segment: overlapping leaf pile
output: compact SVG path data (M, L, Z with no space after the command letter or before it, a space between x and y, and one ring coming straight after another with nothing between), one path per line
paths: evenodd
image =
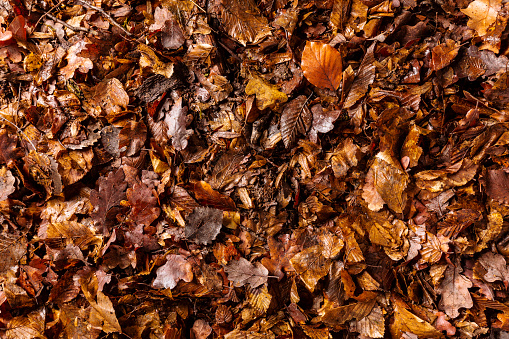
M334 337L386 338L496 337L509 332L509 227L509 121L508 33L509 3L498 0L423 1L405 0L195 0L63 2L58 1L0 1L0 221L1 336L8 338L291 338L324 339Z

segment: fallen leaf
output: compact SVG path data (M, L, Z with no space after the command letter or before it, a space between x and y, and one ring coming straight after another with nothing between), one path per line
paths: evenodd
M237 210L234 202L229 196L222 194L215 190L213 190L210 184L204 181L200 181L189 185L185 187L189 192L193 193L197 201L202 205L228 211Z
M367 91L369 87L373 82L375 78L375 68L374 64L375 60L374 55L374 49L377 43L373 43L367 50L365 55L359 67L357 74L345 100L343 107L347 109L353 106L358 100L364 96Z
M120 204L121 200L125 199L126 195L125 190L127 187L127 182L124 181L124 172L121 167L114 172L110 172L107 177L100 177L98 180L98 190L93 190L90 194L90 201L94 207L94 209L91 214L97 225L104 235L108 235L110 233L109 229L115 221L114 218L119 209L115 208Z
M502 0L476 0L472 1L466 9L461 9L461 13L462 12L469 17L467 24L468 27L475 30L479 36L484 36L487 32L490 26L496 21L498 13L501 9L502 4Z
M164 120L168 128L167 133L168 137L172 139L172 145L179 151L184 150L187 146L189 137L193 134L193 130L187 129L187 107L182 105L182 98L180 97L175 103L170 111L166 116Z
M4 166L0 169L0 202L6 200L10 194L14 193L16 190L15 186L16 182L16 178L12 175L11 171L9 170Z
M251 77L245 89L245 93L248 95L256 95L256 102L258 110L263 110L267 108L273 108L277 105L285 102L289 99L286 94L278 90L278 86L271 84L261 77L255 74L251 74Z
M318 143L318 133L327 133L334 128L334 123L338 118L341 114L341 110L324 111L322 105L316 104L311 109L313 120L311 128L309 132L309 137L312 142Z
M8 339L29 339L41 337L44 337L45 327L45 323L46 311L44 307L41 308L30 313L26 316L21 316L15 317L11 319L7 322L7 330L5 334Z
M9 133L8 129L0 129L0 163L6 164L8 168L12 168L16 160L22 156L22 152L21 149L17 148L17 139L14 133Z
M356 329L361 335L372 338L384 338L385 330L385 323L383 315L382 310L379 306L375 306L367 316L357 321L356 325Z
M222 210L206 207L197 207L188 217L186 221L185 235L187 239L199 244L206 244L213 241L219 233L222 226L223 214Z
M186 282L191 282L193 279L192 267L191 263L187 261L185 257L181 255L170 254L166 256L167 260L165 264L157 269L156 273L157 275L155 280L153 281L152 286L155 288L165 288L174 289L177 285L178 281L182 280Z
M328 273L331 262L330 260L325 258L322 253L323 249L322 246L316 245L307 248L292 257L290 261L293 267L309 291L313 292L319 280L323 278Z
M304 49L302 55L301 67L305 77L307 78L310 83L320 88L327 88L334 91L338 89L341 83L342 75L342 58L340 53L335 49L329 45L321 42L307 41Z
M127 188L126 195L131 207L131 218L138 224L142 224L149 227L159 216L161 211L158 205L158 200L153 194L153 190L143 183L135 183L132 188Z
M452 61L458 54L460 45L455 43L455 41L450 39L446 39L445 43L440 44L436 46L432 49L432 57L430 65L430 69L434 71L440 70L449 65Z
M92 61L88 58L78 56L79 53L86 49L87 42L84 40L79 40L75 43L68 49L66 58L67 62L66 66L60 69L60 73L63 75L66 80L73 78L76 70L82 73L86 73L94 67Z
M477 264L481 265L486 272L482 276L483 280L488 282L503 281L507 285L509 282L509 272L505 258L501 255L490 252L486 252L478 260Z
M224 270L228 275L228 279L233 281L235 287L240 287L248 283L249 283L252 288L255 288L267 282L268 274L268 270L260 263L253 264L246 259L242 257L237 260L233 260L225 266Z
M286 104L281 115L280 128L282 137L285 147L289 148L294 143L297 133L305 134L311 125L312 115L309 109L306 105L308 99L304 96L300 96Z
M212 328L205 320L201 319L197 319L194 323L192 328L191 329L191 339L206 339L212 332Z
M445 277L441 284L437 289L437 293L441 295L441 299L439 305L440 309L444 310L447 315L452 318L457 318L460 314L458 309L462 308L470 309L474 305L468 288L472 287L472 282L463 275L459 274L463 271L459 267L449 266L445 272Z

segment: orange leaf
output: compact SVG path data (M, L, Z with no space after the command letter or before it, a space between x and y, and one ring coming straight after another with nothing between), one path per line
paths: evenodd
M321 42L310 42L308 41L303 51L301 65L304 75L310 83L321 88L328 88L335 91L340 85L342 77L342 58L340 53L335 49L329 45Z

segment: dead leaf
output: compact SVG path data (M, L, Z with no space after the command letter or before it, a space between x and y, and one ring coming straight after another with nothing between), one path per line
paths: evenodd
M8 339L30 339L35 338L44 337L45 327L45 323L46 311L44 307L41 308L30 313L26 316L21 316L15 317L9 320L7 324L7 330L5 334Z
M17 139L14 133L9 133L8 129L0 129L0 163L6 164L8 168L12 168L16 160L22 156L21 150L17 146Z
M290 261L294 269L299 275L300 279L302 280L309 291L313 292L319 280L323 278L328 273L331 262L330 260L325 258L322 253L323 249L322 246L316 245L305 249L291 258Z
M152 286L155 288L165 288L174 289L177 285L178 281L182 280L190 283L193 279L192 267L191 263L187 261L185 257L181 255L170 254L166 256L166 263L162 266L157 269L156 273L157 275L155 280L153 281Z
M109 228L113 225L115 216L118 211L117 207L126 196L125 190L127 187L127 182L124 181L124 172L120 167L117 171L109 173L107 177L101 177L98 181L98 190L92 190L90 197L90 201L94 207L94 209L91 214L97 225L104 235L108 235L110 233Z
M484 36L487 32L490 26L496 21L497 17L502 5L502 0L476 0L471 2L467 8L460 10L470 18L467 23L468 27L475 30L479 36Z
M341 114L341 110L325 111L325 113L321 105L317 104L312 107L311 110L313 117L313 122L309 134L310 141L318 144L318 133L327 133L334 128L334 123L338 118Z
M206 181L200 181L195 183L191 184L187 187L188 191L192 192L198 202L202 205L219 209L224 210L237 210L234 202L229 196L221 194L217 191L213 190L211 186Z
M295 141L297 133L305 134L311 126L312 115L309 109L306 105L308 99L304 96L300 96L286 104L281 115L280 128L282 137L285 147L289 148Z
M489 252L485 253L479 258L478 263L486 272L482 276L483 280L488 281L486 282L503 281L507 285L509 282L509 271L507 268L506 260L502 255Z
M15 186L16 182L16 178L12 175L11 171L7 170L7 169L4 165L0 170L0 202L6 200L10 194L14 193L16 190Z
M186 114L188 108L182 105L182 98L180 97L175 103L170 111L166 116L164 120L168 128L167 131L168 138L171 138L173 147L179 151L184 150L187 146L189 137L193 134L193 130L187 129L187 118Z
M213 241L219 233L222 226L223 212L217 209L206 207L198 207L187 217L186 223L185 234L186 238L198 244L206 244Z
M131 206L131 218L138 224L142 224L149 227L159 216L161 211L158 205L158 200L153 194L153 190L143 183L135 183L132 188L128 188L126 194L128 200Z
M460 315L459 310L461 308L469 309L474 305L468 288L472 287L472 282L463 275L459 274L463 271L459 267L449 266L445 272L445 277L441 284L437 289L437 293L442 295L439 306L446 314L452 318L456 318Z
M82 73L86 73L94 67L92 61L88 58L78 56L79 53L87 49L87 42L84 40L79 40L73 45L68 49L66 58L67 62L66 66L60 69L60 73L63 75L66 80L73 78L76 70Z
M240 287L248 283L250 284L251 288L255 288L267 282L268 274L268 270L260 263L253 264L246 259L241 257L237 260L233 260L225 266L224 270L228 275L228 279L233 281L235 287Z
M357 321L356 325L356 329L361 335L372 338L384 338L385 330L385 323L383 315L382 310L379 306L375 306L367 316L362 319Z
M212 333L212 329L206 321L202 319L197 319L194 323L192 328L191 329L191 339L205 339Z
M431 70L436 71L442 69L450 64L454 58L458 55L460 45L455 43L455 41L450 39L446 39L445 43L440 44L436 46L432 49L432 59L430 65Z
M342 75L342 58L340 53L335 49L329 45L321 42L307 41L304 49L302 55L301 67L305 77L307 78L310 83L320 88L327 88L334 91L338 89L341 83Z
M255 74L251 74L251 77L245 89L245 93L248 95L256 95L256 100L257 106L259 110L263 110L267 108L273 108L282 103L286 102L288 98L286 94L278 90L278 86L271 84L261 77Z
M357 74L345 100L343 107L346 109L351 108L358 100L364 96L367 91L369 87L373 82L375 78L374 53L374 49L377 43L373 43L367 50L365 55L357 72Z

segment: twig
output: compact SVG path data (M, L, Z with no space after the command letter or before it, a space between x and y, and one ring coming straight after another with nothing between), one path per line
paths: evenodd
M98 12L103 16L109 20L112 24L124 32L127 36L132 36L132 34L119 24L108 14L102 9L86 2L81 0L77 0L76 2L80 4L89 9L92 9Z
M59 19L52 15L48 13L45 15L54 21L57 22L61 24L65 27L71 30L76 31L80 31L84 32L89 33L89 30L85 28L82 27L72 26L64 21L60 19Z
M49 10L42 15L35 24L34 27L34 28L37 27L37 26L42 19L46 16L52 11L63 3L64 0L62 0L59 2Z

